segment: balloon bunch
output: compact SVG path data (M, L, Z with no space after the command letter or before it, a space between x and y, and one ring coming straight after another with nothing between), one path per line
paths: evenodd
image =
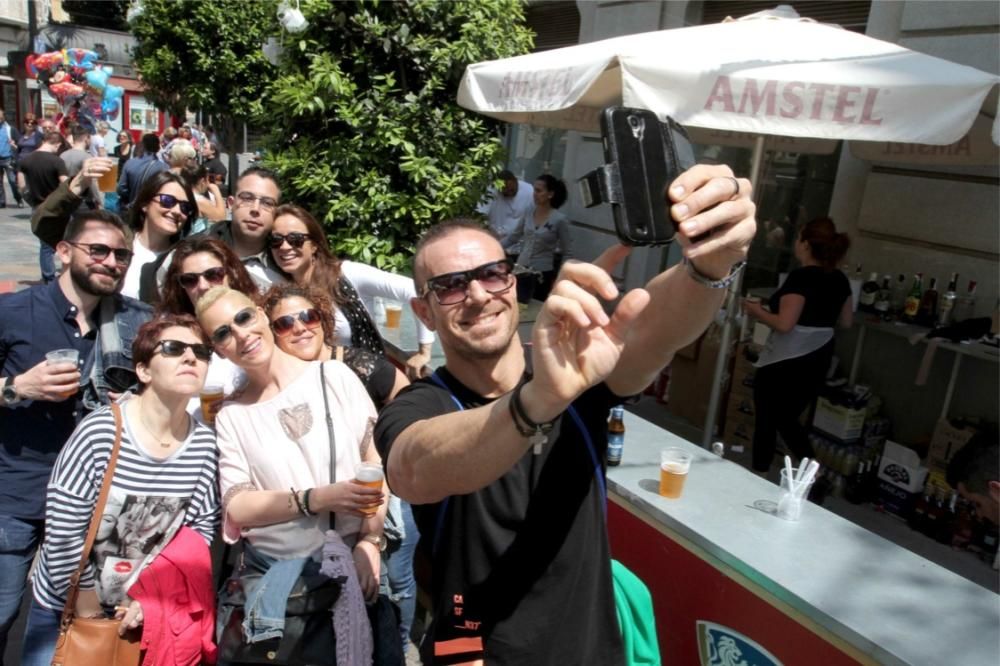
M26 60L26 68L29 75L36 78L56 100L62 108L61 125L73 121L92 131L97 120L115 120L119 112L124 89L109 82L112 69L97 63L98 54L90 49L70 48L41 54L30 54Z

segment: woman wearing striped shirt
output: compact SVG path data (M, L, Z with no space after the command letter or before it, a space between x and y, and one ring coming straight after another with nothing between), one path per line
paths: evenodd
M205 380L211 349L198 323L189 315L163 315L141 326L131 350L140 384L138 394L121 401L123 421L120 449L109 495L86 570L81 577L76 613L81 617L114 616L122 620L122 631L142 625L143 613L140 604L127 596L128 589L183 525L194 529L210 544L219 522L218 466L214 432L190 417L185 409L191 396L197 396ZM46 532L33 578L34 597L28 619L21 662L25 666L50 665L72 574L77 568L115 438L115 419L109 406L93 412L81 422L58 457L47 489Z

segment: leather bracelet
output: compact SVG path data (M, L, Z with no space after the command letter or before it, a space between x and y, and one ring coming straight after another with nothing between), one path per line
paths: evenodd
M509 406L515 426L521 435L528 438L532 445L534 454L537 455L541 453L541 448L548 440L548 434L553 428L557 417L547 422L538 423L531 420L527 415L520 398L521 391L525 383L523 380L514 390L509 401Z
M740 261L733 265L728 275L718 280L708 277L700 272L686 256L682 261L689 276L696 282L710 289L724 289L734 282L743 270L747 261Z
M312 511L310 504L310 494L313 488L309 488L304 491L302 503L306 515L313 516L317 515L316 512Z
M309 515L304 508L301 500L299 499L297 490L290 487L291 495L298 510L304 517Z

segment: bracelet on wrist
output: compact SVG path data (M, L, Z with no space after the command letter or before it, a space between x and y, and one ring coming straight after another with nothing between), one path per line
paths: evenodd
M682 261L689 276L696 282L710 289L725 289L737 279L746 265L746 261L740 261L733 265L728 275L720 279L715 279L701 273L687 257L684 257Z
M309 515L306 511L300 498L297 490L293 488L290 488L291 494L292 499L300 514L304 516L308 516Z
M317 515L315 511L313 511L310 505L310 495L313 488L310 488L305 490L303 494L303 498L302 502L305 513L309 516L313 516Z
M548 434L552 429L556 420L555 418L549 421L540 423L535 422L528 417L521 401L521 392L526 382L521 381L512 393L508 405L514 425L521 435L528 438L533 447L533 452L536 456L541 453L541 448L548 440Z

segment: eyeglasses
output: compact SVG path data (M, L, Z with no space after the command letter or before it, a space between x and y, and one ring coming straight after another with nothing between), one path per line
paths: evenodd
M310 308L299 312L295 314L284 315L275 319L271 322L271 326L276 335L284 337L293 331L296 320L301 321L306 329L312 330L320 326L322 322L322 318L320 312L314 308Z
M88 253L90 258L97 262L103 262L109 255L113 253L115 261L118 265L125 266L129 264L133 255L132 251L124 248L112 248L108 245L97 243L87 243L71 241L65 241L70 245L74 247L83 247Z
M291 247L298 249L303 247L306 241L311 239L307 233L296 232L292 232L288 234L271 233L268 238L268 244L273 249L279 249L286 240Z
M233 324L241 328L245 328L253 324L257 319L257 310L253 307L247 307L236 314L233 319ZM217 328L211 335L211 341L216 346L220 346L228 342L233 333L232 325L226 324Z
M190 348L196 359L206 362L210 360L213 349L208 345L200 343L187 343L175 340L168 339L159 341L153 351L154 355L158 350L165 357L181 357Z
M467 297L470 283L474 280L480 283L483 289L491 294L497 294L504 293L513 286L513 264L506 259L488 263L466 271L448 273L432 277L427 280L421 293L421 298L432 292L440 305L451 305L463 302Z
M24 124L27 125L33 125L31 126L37 125L37 121L31 120L26 120Z
M158 194L153 197L163 208L169 210L179 205L181 213L189 218L196 210L194 204L186 200L181 200L174 196L169 194Z
M259 202L261 209L270 210L274 208L278 205L275 199L266 196L260 197L249 192L240 192L235 196L239 205L253 206L254 202Z
M181 273L176 276L178 282L184 289L191 289L197 286L202 276L211 285L217 285L222 284L226 277L226 272L224 267L219 266L211 268L199 273Z

